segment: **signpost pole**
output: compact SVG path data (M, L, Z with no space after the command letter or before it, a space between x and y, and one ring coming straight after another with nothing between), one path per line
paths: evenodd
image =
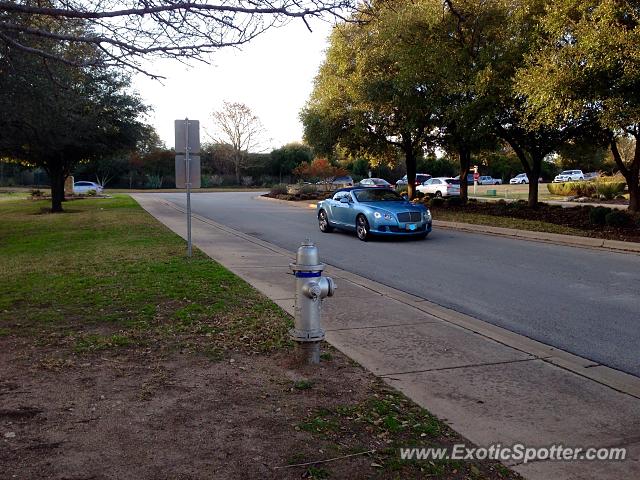
M186 188L187 212L187 240L188 244L187 249L188 258L192 256L192 247L191 224L191 201L190 197L191 191L190 164L190 157L189 152L190 148L189 143L189 123L188 118L185 118L185 170L186 180L185 184Z

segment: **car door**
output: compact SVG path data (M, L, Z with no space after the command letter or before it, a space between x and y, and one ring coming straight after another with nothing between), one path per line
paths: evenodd
M341 192L337 192L334 196L331 203L331 218L334 223L340 225L345 225L347 214L351 205L348 203L344 203L343 199L351 200L350 193L346 191Z
M434 181L434 179L429 179L422 185L418 187L419 191L425 194L431 194L432 192L432 185Z

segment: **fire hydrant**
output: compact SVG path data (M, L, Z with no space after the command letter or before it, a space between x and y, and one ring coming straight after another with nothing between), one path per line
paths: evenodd
M296 290L295 303L294 328L290 332L291 338L299 344L307 363L316 364L320 362L320 343L325 337L325 333L321 326L321 315L322 299L332 296L336 288L335 282L329 277L321 276L325 266L319 262L318 249L311 240L307 239L301 245L297 251L296 262L289 265L296 278L295 286Z

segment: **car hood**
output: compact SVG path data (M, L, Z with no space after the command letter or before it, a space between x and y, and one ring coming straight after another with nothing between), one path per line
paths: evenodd
M419 211L421 212L426 210L423 205L416 205L410 202L406 201L392 202L386 201L384 202L362 202L361 204L370 208L374 210L389 213L395 214L403 212L412 211Z

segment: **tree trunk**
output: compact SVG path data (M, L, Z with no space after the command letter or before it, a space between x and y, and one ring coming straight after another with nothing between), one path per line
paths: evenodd
M640 212L640 148L637 136L633 162L629 166L625 165L618 149L615 137L611 134L610 146L615 162L626 181L630 196L629 201L628 210L632 212Z
M415 181L416 177L417 159L412 142L408 141L403 141L403 153L405 154L405 158L407 174L407 191L408 197L411 201L415 198L416 188Z
M50 170L49 173L51 181L51 193L52 203L51 212L56 213L63 212L62 203L64 200L64 189L65 177L64 173L61 169L57 171Z
M460 170L460 197L463 203L467 203L468 199L468 187L467 176L469 172L470 168L471 158L471 152L464 147L459 150Z
M527 174L529 180L528 199L528 207L534 209L538 207L539 190L539 179L541 171L543 158L541 155L533 153L532 156L532 167Z

